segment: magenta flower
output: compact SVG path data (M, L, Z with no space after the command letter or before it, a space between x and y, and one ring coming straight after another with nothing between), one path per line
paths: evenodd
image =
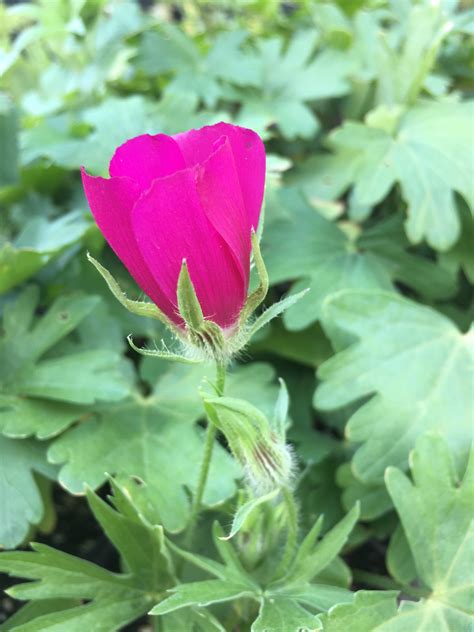
M251 130L224 123L169 136L163 134L139 136L128 141L116 150L109 167L110 178L94 177L81 170L85 193L96 222L108 243L122 261L139 286L168 318L178 326L184 325L177 308L177 284L183 260L187 262L188 271L205 318L226 329L235 325L246 299L249 285L251 242L251 230L257 228L262 203L265 177L265 151L261 138Z

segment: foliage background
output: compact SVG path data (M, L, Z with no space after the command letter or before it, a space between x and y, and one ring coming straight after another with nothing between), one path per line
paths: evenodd
M291 439L299 462L298 493L303 534L322 513L326 533L360 500L361 515L327 583L349 587L405 590L405 597L431 597L398 611L392 593L363 590L327 615L295 614L287 596L271 612L237 608L239 629L290 631L308 623L325 630L343 630L349 616L353 630L469 630L472 622L468 595L472 572L458 561L473 553L467 530L472 506L472 486L456 487L466 469L472 433L472 285L474 281L472 111L473 14L466 3L368 0L281 3L271 0L152 2L89 0L43 0L0 8L0 307L4 316L0 344L0 544L9 549L40 541L119 571L118 558L95 525L91 509L130 567L128 556L107 529L97 496L90 495L90 510L82 494L86 486L104 493L107 471L150 524L160 523L170 535L185 527L202 452L202 406L196 390L209 370L138 359L125 345L131 331L145 344L167 335L154 323L133 317L116 304L84 256L87 250L104 262L133 297L137 291L92 222L80 185L79 166L102 175L117 144L144 132L172 133L223 120L251 127L263 135L269 156L262 246L272 285L268 305L287 293L311 287L305 298L264 331L233 368L228 391L271 414L278 389L276 376L284 377L290 392ZM66 594L58 601L60 579L0 629L43 630L58 625L70 631L90 620L112 631L141 616L151 607L134 594L127 611L121 586L110 603L96 590ZM231 523L240 472L223 446L215 453L198 550L214 557L209 535L210 521L217 516L226 529ZM1 555L0 569L31 577L11 553ZM205 624L191 615L162 629L199 629ZM215 616L232 622L224 606ZM75 604L96 598L89 610ZM4 599L5 617L16 606ZM401 473L413 470L415 486Z

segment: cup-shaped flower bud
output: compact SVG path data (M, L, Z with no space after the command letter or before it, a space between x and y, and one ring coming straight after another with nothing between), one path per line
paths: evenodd
M233 454L243 467L249 485L256 494L266 494L273 490L286 486L290 483L293 472L293 458L291 449L284 440L273 428L264 414L246 401L232 398L206 398L204 404L210 421L216 425L225 436Z
M96 222L107 241L143 291L175 327L186 332L188 323L178 300L178 284L184 260L204 321L213 323L220 328L224 339L233 335L239 326L239 318L246 302L249 284L252 230L257 228L262 203L265 177L265 151L261 138L251 130L224 123L169 136L163 134L139 136L128 141L116 150L109 167L110 178L94 177L82 170L84 190Z

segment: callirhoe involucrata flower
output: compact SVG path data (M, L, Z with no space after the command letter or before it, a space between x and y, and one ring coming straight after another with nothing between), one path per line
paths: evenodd
M214 356L235 350L243 323L264 297L267 287L266 277L254 233L258 225L263 197L265 177L265 148L259 136L251 130L224 123L169 136L163 134L138 136L126 142L116 150L109 167L110 178L94 177L82 169L84 190L95 220L105 238L137 283L155 305L126 300L108 271L93 261L119 299L135 312L159 318L172 328L177 336ZM248 297L252 246L261 278L261 287Z

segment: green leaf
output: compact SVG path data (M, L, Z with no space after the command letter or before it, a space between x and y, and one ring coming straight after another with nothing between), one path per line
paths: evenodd
M20 392L28 396L34 396L82 404L91 404L99 400L112 401L120 400L127 394L128 390L124 381L118 373L111 371L114 365L118 365L120 356L108 350L98 350L79 353L69 356L43 361L32 367L24 370L15 381L15 388Z
M324 299L341 289L393 289L393 281L400 281L424 295L435 298L445 298L451 295L455 286L455 277L426 258L409 253L406 249L408 245L399 217L392 217L363 232L356 228L354 235L348 234L330 220L326 219L306 202L301 194L292 188L279 192L277 203L282 206L279 215L267 223L262 245L264 256L271 282L276 283L298 280L293 286L294 292L309 286L309 291L298 304L289 308L284 317L285 324L291 330L301 330L320 318Z
M319 544L315 545L321 520L302 543L292 569L285 578L269 584L262 589L243 567L231 543L222 537L222 529L216 525L214 531L214 542L225 565L199 555L179 549L173 544L172 548L179 556L218 578L180 585L171 589L172 595L153 608L152 613L162 615L175 609L191 606L206 605L247 597L260 603L260 613L252 628L259 630L274 630L270 626L280 619L280 627L276 629L298 631L297 622L302 626L302 620L315 624L314 616L305 607L325 611L337 603L350 600L350 593L345 589L335 586L309 582L316 573L322 578L321 571L334 561L357 517L357 509L356 508ZM314 573L308 568L315 562Z
M180 531L185 527L189 514L189 491L195 491L202 454L204 437L202 429L195 426L195 422L203 416L202 403L198 393L198 387L205 376L213 376L213 367L169 364L159 367L159 361L154 361L154 370L163 370L150 396L146 398L136 393L131 398L117 405L98 410L94 419L74 427L55 440L49 451L49 458L55 463L61 464L59 479L62 485L74 493L82 493L85 484L96 489L105 479L105 472L117 475L152 521L163 524L167 530ZM225 449L216 444L203 502L209 506L220 504L235 493L235 479L241 476L241 471ZM239 370L229 381L229 392L257 397L269 387L267 383L273 379L273 372L260 365ZM272 409L276 387L270 387L271 400L266 406ZM131 476L138 477L144 484L137 484L130 480Z
M409 629L414 631L431 629L470 630L474 624L474 612L472 601L474 586L472 578L471 552L474 546L474 536L472 515L474 507L474 450L471 455L463 480L459 482L450 450L440 436L426 435L418 443L410 459L413 483L399 469L389 468L386 473L386 484L399 516L414 558L419 577L430 590L430 596L417 603L402 602L398 616L377 628L382 632L396 632Z
M336 557L346 542L349 535L358 519L360 511L358 505L355 505L349 513L334 527L328 532L320 542L315 543L321 525L318 521L312 531L311 530L301 545L294 561L287 574L282 580L287 584L294 582L301 583L310 581L327 567Z
M68 403L27 398L22 395L0 395L0 431L6 436L13 438L24 438L34 435L39 439L47 439L58 434L68 427L74 420L83 421L90 417L91 413L76 405Z
M119 552L126 568L136 577L136 584L142 586L144 591L158 591L170 585L174 580L174 573L170 557L165 547L164 532L162 526L149 524L135 507L124 490L112 480L111 482L114 494L111 499L117 510L113 508L89 490L87 494L88 503L96 519L101 525L107 537Z
M318 618L323 627L319 628L324 632L345 632L349 629L353 632L372 632L382 629L378 626L385 622L396 614L397 607L396 598L397 592L373 591L359 591L354 594L353 603L335 605L328 614L319 615ZM412 628L405 628L406 632L412 632Z
M190 606L202 607L215 603L220 603L243 597L250 597L256 599L258 586L244 569L238 558L237 554L231 543L222 540L223 532L219 525L215 522L213 532L213 537L215 545L224 564L218 563L210 559L184 551L173 545L173 550L180 556L217 577L216 579L180 584L167 592L173 593L152 609L150 615L162 615L172 611Z
M288 331L280 320L272 322L271 327L267 329L267 335L261 339L260 336L256 342L252 341L251 351L261 351L268 352L303 365L315 368L332 355L332 348L320 325L318 324L298 332Z
M15 184L18 179L18 144L17 139L18 115L16 109L5 94L0 93L0 145L2 149L0 160L0 188L9 185Z
M383 129L367 124L348 122L330 135L330 144L339 153L353 152L354 170L351 180L353 184L353 200L356 205L372 207L382 201L396 182L400 184L402 194L407 204L406 232L411 242L418 243L424 239L437 250L447 250L459 237L460 223L454 200L454 192L461 194L468 203L472 202L472 191L469 165L472 160L470 143L466 142L472 118L472 103L446 103L420 102L403 116L397 129L393 135Z
M234 516L230 532L225 539L230 539L236 535L243 526L246 520L254 511L258 506L275 498L279 492L278 488L265 495L257 497L252 499L240 506Z
M254 66L258 74L257 89L235 89L228 94L244 103L236 119L239 124L250 127L261 133L274 124L278 125L281 133L287 140L298 137L311 138L319 128L319 123L307 102L339 96L347 93L349 89L348 77L353 67L353 63L351 57L339 51L328 48L314 56L317 34L316 30L299 30L294 34L285 50L284 40L279 37L258 40Z
M59 607L57 611L44 614L40 611L35 618L14 629L24 630L58 630L67 626L68 630L80 631L86 625L108 630L119 629L147 612L157 595L175 582L169 556L166 550L162 527L150 525L140 514L120 487L114 484L114 496L112 500L119 510L115 510L92 493L88 493L88 500L92 510L107 535L123 557L127 570L127 574L116 574L96 565L40 544L32 544L33 552L16 552L0 554L0 569L13 576L34 581L15 585L7 591L14 598L35 600L64 599L80 599L84 604L69 608Z
M130 390L122 369L120 356L113 351L98 349L61 355L46 359L42 358L72 331L101 303L98 297L79 295L64 296L57 299L44 315L35 320L34 315L39 299L38 290L28 287L15 301L6 304L4 311L4 335L0 339L0 430L10 437L24 437L34 434L42 438L51 437L88 412L75 404L88 404L98 401L116 401L124 398Z
M307 610L291 599L279 598L270 597L270 598L262 600L259 616L252 625L251 632L307 632L320 630L316 617Z
M285 214L273 221L268 221L262 244L263 253L271 283L300 279L292 288L296 292L306 287L310 287L309 291L294 307L289 309L283 318L288 329L303 329L319 318L324 298L342 288L378 288L391 289L392 285L387 271L371 253L357 252L357 248L335 224L325 219L307 203L296 190L281 191L280 200Z
M244 597L252 596L253 592L247 585L230 581L224 581L217 579L215 580L206 580L193 583L181 584L172 590L172 595L156 606L150 612L151 615L162 615L184 607L191 606L204 607L216 603L221 603Z
M350 601L352 595L348 590L333 586L328 586L321 584L310 584L304 583L299 585L289 585L282 588L267 590L261 601L259 616L253 624L251 630L263 631L298 632L305 630L311 631L321 629L313 611L326 611L338 604Z
M430 72L436 60L440 45L453 28L452 17L448 6L430 3L418 5L407 3L405 10L398 15L397 23L395 29L399 36L391 39L387 31L384 37L379 37L379 46L376 52L377 62L375 66L378 76L377 101L391 105L403 103L410 104L414 102L424 87L428 87Z
M40 271L44 266L57 257L68 247L76 243L84 237L90 225L84 218L82 212L72 211L50 222L45 217L34 217L26 221L20 233L12 243L7 242L0 249L0 294L14 288Z
M43 253L28 249L18 249L6 242L0 249L0 294L4 293L20 284L37 273L48 261L48 256Z
M345 463L339 467L336 478L338 486L343 489L341 500L344 508L348 510L358 501L360 502L361 511L360 520L373 520L385 514L392 509L392 503L384 485L380 483L372 484L363 482L354 476L352 472L350 463Z
M61 464L59 480L72 493L82 493L85 483L95 488L101 485L107 472L117 475L144 510L155 521L161 521L169 531L179 531L185 527L190 508L187 490L195 491L204 443L203 432L194 426L192 418L183 418L177 410L167 409L165 402L160 403L158 394L148 399L141 398L137 393L134 398L119 405L109 407L93 420L69 430L56 440L50 448L49 457L54 463ZM210 471L210 483L206 488L204 503L208 505L218 504L235 494L235 479L241 474L230 456L217 445ZM140 484L134 483L130 476L138 477Z
M412 554L402 526L399 524L395 530L390 540L387 552L386 565L390 575L396 579L400 584L410 585L416 579L417 573Z
M8 632L19 629L21 625L27 624L33 620L43 616L79 605L78 600L69 599L45 599L34 602L30 602L23 606L17 611L9 617L7 621L0 625L0 632ZM36 620L35 625L39 626Z
M159 30L145 33L140 45L136 64L150 76L156 76L162 73L172 73L173 77L168 85L169 90L179 93L193 93L209 107L214 107L223 93L223 82L229 82L238 85L258 85L259 77L253 55L243 52L240 48L248 36L245 32L237 30L216 34L208 51L201 51L197 43L175 25L162 23Z
M454 267L457 272L461 267L469 280L474 285L474 253L471 246L474 241L474 224L471 212L466 205L462 205L460 209L461 229L459 239L449 251L443 254L442 261L450 266Z
M363 443L354 456L352 467L356 476L365 482L379 482L386 467L391 464L406 467L408 454L416 439L432 429L445 436L461 463L469 446L472 429L469 421L472 408L472 392L471 388L473 364L472 334L463 334L445 317L431 309L394 295L380 292L345 291L335 296L326 303L324 322L358 341L320 366L319 375L323 382L317 389L314 402L317 407L326 410L339 408L347 404L376 393L369 401L362 405L350 419L346 429L347 436L352 442Z
M22 135L23 161L26 165L43 157L67 169L78 169L84 164L90 172L106 175L107 167L116 148L130 138L145 133L150 130L174 133L190 125L198 127L209 122L216 122L221 118L218 114L195 114L197 103L194 95L183 95L170 92L158 104L138 95L126 97L108 97L97 105L80 111L75 120L71 119L71 114L48 117L33 128L24 130ZM74 133L74 124L92 128L92 132L85 138L78 138Z
M45 453L47 447L31 440L25 441L9 439L0 435L0 548L12 548L22 543L29 531L30 525L37 525L43 519L45 508L34 474L39 473L50 478L54 479L57 469L47 463Z

